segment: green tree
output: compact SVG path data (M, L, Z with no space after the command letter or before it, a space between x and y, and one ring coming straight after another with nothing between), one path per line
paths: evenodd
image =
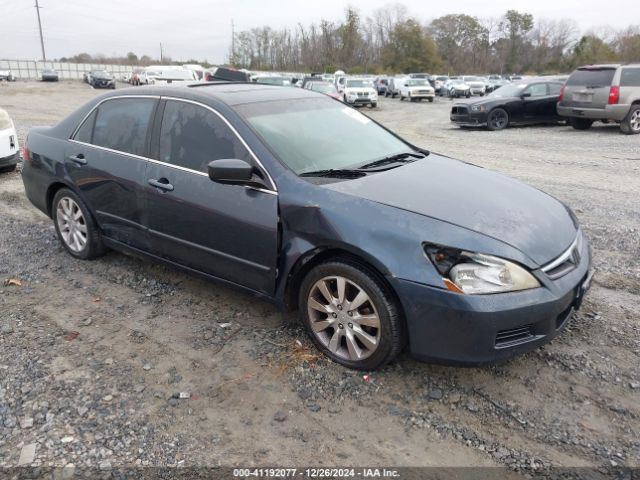
M508 10L504 16L500 24L501 29L506 38L507 52L505 66L506 70L512 72L522 71L526 66L524 47L527 40L527 36L534 26L534 20L532 15L528 13L522 13L515 10Z
M390 40L383 50L382 57L385 68L391 71L407 73L412 72L424 72L428 71L432 72L441 67L442 62L438 54L436 45L432 38L425 31L415 19L409 19L396 24L392 31Z
M617 60L617 55L611 45L610 45L600 38L594 35L584 35L578 42L573 49L572 60L572 65L577 66L587 64L603 63L615 61Z
M481 54L486 51L488 44L488 31L479 21L476 17L463 14L451 14L432 20L429 29L438 48L438 52L443 59L454 71L468 73L470 69L475 70L482 70L480 63L482 59Z

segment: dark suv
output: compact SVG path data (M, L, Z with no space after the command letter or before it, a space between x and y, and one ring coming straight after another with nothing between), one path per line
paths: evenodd
M619 122L621 131L626 134L640 134L640 64L632 64L624 65L614 64L612 65L593 65L581 67L574 71L567 81L561 93L557 108L559 115L569 118L570 123L575 129L586 130L597 120Z

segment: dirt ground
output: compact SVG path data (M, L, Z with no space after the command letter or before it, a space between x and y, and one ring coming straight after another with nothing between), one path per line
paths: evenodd
M27 201L18 172L0 176L0 467L16 466L19 462L43 466L257 466L505 466L516 476L544 471L547 467L640 467L640 136L623 136L614 125L595 124L591 131L579 132L563 125L514 128L499 132L460 129L448 123L449 100L439 98L434 104L381 99L378 109L363 111L422 147L514 176L554 195L574 208L592 244L597 272L592 290L565 332L545 347L497 366L469 369L420 364L404 354L398 361L366 377L319 358L294 319L284 317L270 304L169 268L114 253L89 263L72 259L58 244L51 221ZM79 82L33 83L0 84L0 104L15 120L21 142L31 126L53 124L99 92ZM187 391L191 398L174 398Z

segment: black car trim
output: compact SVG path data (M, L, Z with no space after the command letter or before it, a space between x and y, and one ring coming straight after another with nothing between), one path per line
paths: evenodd
M96 210L95 212L97 216L101 216L108 217L128 225L136 228L142 231L149 231L148 227L141 224L125 218L120 216L116 215L100 210Z
M213 108L203 103L191 100L168 96L163 96L160 98L167 100L179 101L184 103L188 103L200 106L212 112L220 118L236 136L251 155L259 166L265 173L271 185L273 192L277 194L277 187L271 176L257 156L234 127L223 115Z
M218 282L248 293L271 303L278 304L278 300L272 296L246 286L234 282L202 271L154 254L148 251L137 248L125 243L106 236L104 242L106 246L115 250L129 252L144 257L153 259L160 262L198 275L204 278Z
M157 95L118 95L105 98L98 102L82 119L72 133L68 139L73 141L73 140L78 131L84 123L89 116L103 103L110 100L114 99L131 98L149 98L159 100L161 96ZM82 141L77 143L83 143Z
M269 272L271 268L267 266L260 264L213 249L170 235L152 229L148 229L148 232L154 235L194 248L204 251L208 253L229 259L238 262L265 272Z
M93 147L114 153L125 155L135 158L148 161L204 176L208 176L207 173L202 172L161 161L147 157L129 153L79 141L74 139L77 132L81 127L89 116L104 102L115 99L130 98L150 98L158 100L176 100L201 106L209 110L220 117L238 138L260 167L264 171L274 190L265 189L252 186L244 186L248 189L270 194L277 195L277 188L274 181L265 167L252 150L233 126L228 121L225 117L213 108L199 102L174 97L170 97L155 95L118 95L106 98L97 103L82 119L72 133L68 140L75 143ZM157 105L155 111L157 111Z

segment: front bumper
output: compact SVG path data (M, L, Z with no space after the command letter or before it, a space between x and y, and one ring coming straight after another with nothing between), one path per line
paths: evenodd
M485 126L487 123L487 112L474 112L465 107L457 107L454 105L450 114L450 118L451 122L455 123L461 126Z
M355 105L367 105L373 103L377 103L377 97L357 97L355 98L351 97L347 97L346 99L348 104Z
M102 80L94 80L93 83L94 88L113 88L115 85L115 81L111 80L112 81Z
M606 105L605 108L585 108L573 106L565 106L558 104L557 107L557 111L560 116L567 117L573 117L600 120L607 120L622 121L629 112L631 105L622 104L610 105Z
M489 295L463 295L401 279L391 280L402 303L409 333L411 354L418 359L429 362L471 366L497 362L534 349L550 341L564 329L575 310L579 308L583 298L591 283L591 252L585 241L584 253L581 262L573 271L554 281L542 278L543 273L534 271L541 281L542 287L523 291Z

